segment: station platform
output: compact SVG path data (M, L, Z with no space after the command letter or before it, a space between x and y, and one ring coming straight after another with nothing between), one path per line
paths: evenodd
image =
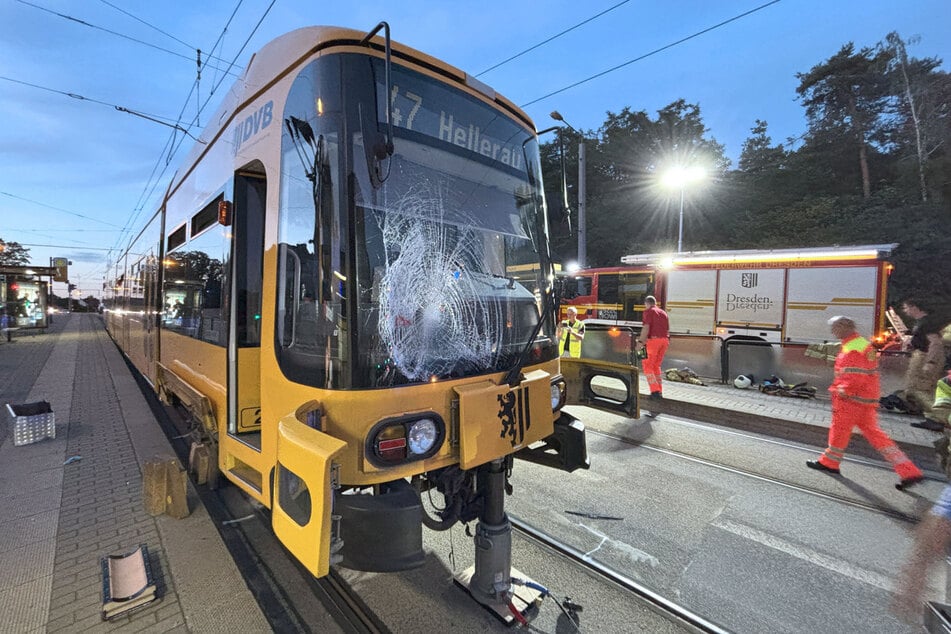
M189 517L149 516L143 505L143 465L152 458L175 455L127 366L106 332L98 314L57 314L46 333L16 332L10 342L0 341L0 481L0 582L0 632L263 632L272 630L189 482ZM103 592L101 558L126 553L145 543L159 599L109 621L102 620ZM55 438L16 446L5 405L48 401L55 417Z
M126 364L96 314L57 315L45 334L15 333L10 344L0 339L0 476L0 604L1 632L214 632L235 631L264 632L272 629L231 557L219 533L189 482L189 516L184 519L148 515L143 504L144 463L160 456L175 455ZM709 380L705 386L665 381L663 401L641 400L642 410L709 422L817 446L817 454L825 446L831 415L829 398L799 399L764 394L756 389L741 390ZM103 622L101 557L128 552L141 544L147 545L160 599L126 615ZM56 438L15 446L4 405L49 401L56 420ZM941 434L909 426L917 418L881 412L880 425L923 469L937 470L932 444ZM848 454L880 457L863 439L854 438ZM641 393L649 391L642 378Z

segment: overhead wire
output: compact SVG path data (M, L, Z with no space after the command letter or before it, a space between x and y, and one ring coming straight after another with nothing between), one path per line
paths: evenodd
M15 0L22 4L93 29L101 31L120 38L125 39L144 46L158 50L165 53L191 61L192 58L183 54L132 37L91 23L76 17L57 12L25 0ZM237 74L231 73L236 78Z
M159 115L142 112L79 94L36 84L22 80L0 75L0 80L3 80L37 89L62 95L76 100L85 101L114 108L119 111L149 119L160 124L172 127L176 127L176 123L170 123L173 119Z
M73 211L68 210L50 205L27 198L9 193L4 191L0 191L0 195L2 195L57 211L95 222L121 229L121 227L112 223L101 220Z
M523 108L601 77L634 63L640 61L722 27L780 2L782 0L772 0L759 6L675 41L632 59L578 81L525 103L519 107Z
M141 214L147 201L151 198L166 172L171 161L171 157L176 154L185 138L176 141L174 131L156 162L152 172L153 176L167 150L169 158L159 174L147 182L134 214L129 219L125 226L130 227ZM238 51L232 58L227 68L219 78L198 110L199 114L205 109L231 69L243 52L275 4L276 0L272 0ZM228 29L243 1L239 0L211 51L216 50ZM185 128L190 131L198 122L197 114ZM191 91L179 116L179 124L181 121L181 116L191 97ZM118 248L118 240L113 249ZM193 83L192 93L196 89Z
M104 4L152 29L161 34L175 41L192 50L201 50L196 47L161 29L145 20L106 0L99 0ZM217 60L221 62L227 61L209 54L208 58Z
M176 139L174 131L169 137L156 160L149 177L133 209L134 213L127 219L126 226L131 228L138 219L147 203L152 197L165 174L174 155L180 146L175 144ZM200 78L200 73L193 83L189 93L186 97L176 120L176 124L180 125L185 111L192 96L197 91ZM218 39L212 49L214 51L233 20L236 13L244 0L238 0L232 13L219 35ZM165 157L165 164L156 177L156 173L161 165L163 157ZM113 248L118 248L118 239ZM201 113L201 106L197 111Z
M474 75L478 77L491 71L560 37L608 13L630 1L631 0L622 0L622 1L600 12L595 15L580 22L514 55Z

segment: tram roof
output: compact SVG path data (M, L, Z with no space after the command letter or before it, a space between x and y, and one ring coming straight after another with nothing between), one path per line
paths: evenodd
M209 119L210 123L202 132L174 181L177 183L200 158L210 144L216 141L232 123L236 112L267 89L276 81L299 66L319 50L337 47L366 47L362 42L368 32L333 26L308 26L291 31L272 40L252 56L242 75L234 82L213 116ZM410 61L428 68L457 83L479 93L507 109L534 130L534 123L526 113L512 102L478 79L455 67L425 53L391 39L391 52L396 60ZM377 51L384 51L385 39L379 34L370 39L370 46Z

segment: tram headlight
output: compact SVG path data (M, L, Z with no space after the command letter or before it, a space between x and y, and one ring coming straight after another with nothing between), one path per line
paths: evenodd
M551 402L552 410L555 411L559 410L565 403L567 387L565 380L559 376L553 379L551 383Z
M379 422L371 429L366 442L366 456L370 462L379 467L392 466L403 463L429 458L439 451L445 437L446 426L441 417L433 412L420 412L418 413L385 419Z
M439 434L435 422L427 417L416 421L409 426L408 433L408 440L410 452L417 455L425 454L431 450L437 439Z

